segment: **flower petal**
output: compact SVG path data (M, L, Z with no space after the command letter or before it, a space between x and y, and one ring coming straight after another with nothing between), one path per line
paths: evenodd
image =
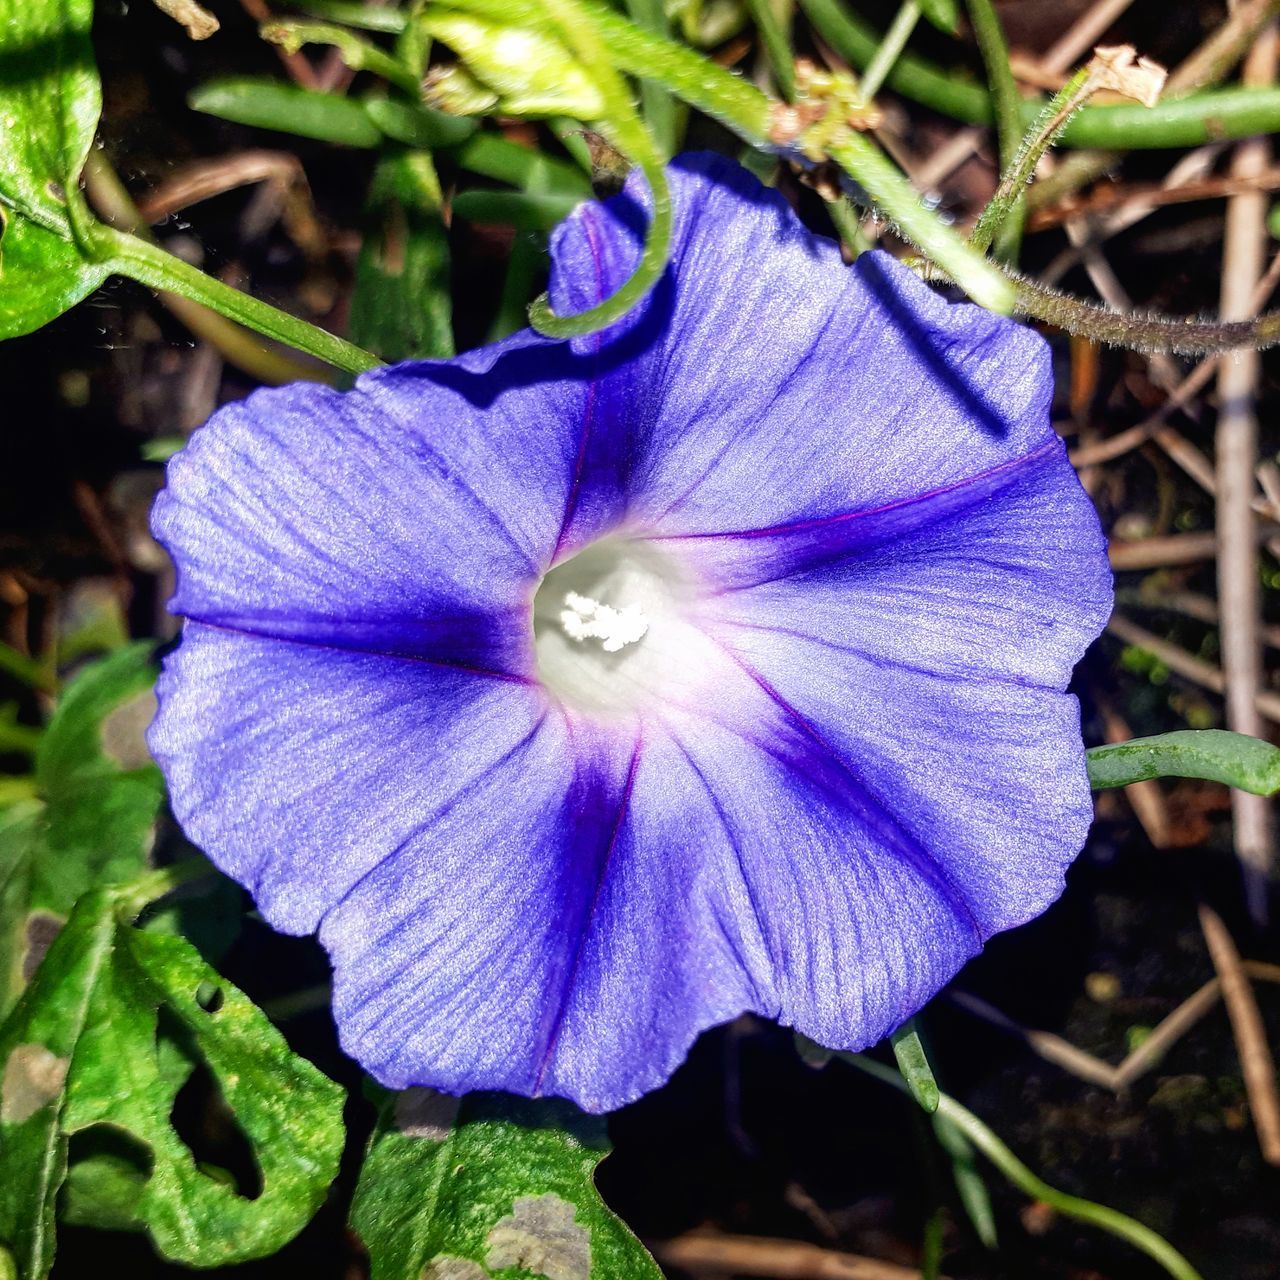
M566 347L523 336L450 364L412 363L366 374L348 394L310 383L260 391L219 411L170 464L167 485L153 509L153 529L178 564L179 584L170 609L189 618L265 635L435 658L503 670L528 669L526 600L554 553L564 517L576 447L591 390Z
M166 658L158 686L159 710L147 740L169 783L174 812L187 834L220 868L250 889L264 917L283 932L306 933L361 879L488 773L532 732L546 707L545 697L537 687L509 677L477 674L415 658L349 651L187 622L181 646Z
M806 231L780 196L719 156L692 155L669 166L675 221L671 265L663 283L637 313L594 341L605 360L616 347L640 354L604 378L599 393L627 425L629 517L638 527L662 535L761 529L864 511L961 484L1053 441L1046 413L1051 387L1048 347L1036 334L972 305L950 305L885 253L867 253L846 269L833 242ZM577 311L614 291L638 255L649 193L634 176L620 198L581 206L556 233L552 298L561 310ZM619 448L612 433L587 442L586 457Z

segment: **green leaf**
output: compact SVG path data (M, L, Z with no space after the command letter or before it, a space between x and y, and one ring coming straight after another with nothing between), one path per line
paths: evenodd
M66 193L75 189L92 141L101 107L101 93L89 35L93 11L92 0L0 0L0 119L4 124L0 153L0 339L25 334L48 322L100 285L108 273L102 264L87 260L75 242Z
M1187 730L1091 748L1085 753L1090 782L1094 789L1112 788L1159 777L1184 777L1217 781L1257 795L1270 796L1280 790L1280 749L1265 741L1225 730Z
M350 1222L370 1253L372 1280L537 1280L660 1280L660 1270L635 1238L602 1201L593 1183L594 1168L608 1151L602 1123L558 1102L528 1102L498 1094L474 1094L458 1100L418 1088L386 1099L358 1182Z
M68 686L36 748L34 781L36 797L0 814L0 1015L8 1010L54 930L81 894L102 883L132 878L144 868L164 790L160 774L147 755L142 735L152 713L155 671L148 642L129 645L84 669Z
M364 100L364 106L369 116L386 136L405 145L424 150L458 145L476 132L477 122L471 119L449 115L424 105L391 98L369 97Z
M948 1117L934 1112L931 1121L936 1138L950 1160L955 1187L962 1207L983 1246L991 1251L998 1247L997 1227L989 1190L977 1163L977 1153L963 1132Z
M46 807L42 845L33 870L33 906L64 915L82 893L95 884L130 879L143 868L152 830L164 793L161 775L147 753L142 735L154 712L153 687L156 673L149 641L131 644L85 669L67 688L44 734L36 756L35 777Z
M451 203L454 215L464 220L482 224L506 225L522 231L550 231L570 213L581 201L580 197L558 193L513 192L473 189L458 194Z
M378 147L383 136L360 102L263 78L229 77L208 82L187 95L191 109L240 124L275 130L313 139L360 148Z
M97 289L111 273L109 265L84 258L72 240L26 219L17 211L0 207L0 340L22 336L52 321Z
M932 1114L938 1110L940 1092L924 1049L915 1021L911 1019L891 1034L890 1039L900 1073L907 1084L913 1098L927 1113Z
M955 34L959 24L959 9L958 0L917 0L922 15L935 27L949 34Z
M416 358L447 358L454 353L450 288L448 236L441 217L441 192L431 159L427 152L398 152L382 157L376 169L369 202L370 228L361 242L349 322L352 339L390 362Z
M131 1211L164 1256L187 1265L213 1267L273 1253L295 1235L315 1213L337 1171L342 1145L342 1090L293 1053L260 1011L216 973L179 937L136 929L130 921L130 889L98 890L81 899L34 979L0 1032L0 1240L11 1252L22 1280L41 1280L53 1262L55 1200L67 1174L69 1138L108 1125L145 1146L152 1166ZM160 1010L190 1046L191 1059L202 1058L252 1150L262 1189L253 1199L200 1168L169 1120L184 1073L164 1051ZM117 1157L116 1184L102 1213L130 1218L124 1198L130 1176Z
M0 68L0 118L5 119L4 144L0 154L0 201L53 232L69 228L64 190L80 173L93 138L101 108L101 94L90 38L93 10L92 0L0 0Z

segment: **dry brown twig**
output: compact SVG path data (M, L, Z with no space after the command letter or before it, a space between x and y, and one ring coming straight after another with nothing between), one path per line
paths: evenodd
M1201 928L1221 986L1222 995L1230 1019L1255 1129L1263 1156L1271 1165L1280 1165L1280 1095L1277 1091L1275 1063L1266 1039L1266 1034L1254 994L1233 939L1222 920L1213 909L1203 904L1198 908Z
M215 16L195 0L152 0L156 7L182 25L191 39L196 40L207 39L220 29L220 23Z
M1114 614L1107 625L1107 630L1121 640L1149 652L1172 671L1195 684L1222 695L1226 688L1226 680L1222 669L1140 627L1118 614ZM1254 689L1255 704L1260 715L1275 723L1280 723L1280 695L1269 691Z
M917 1269L802 1242L741 1235L722 1235L703 1232L694 1232L668 1240L648 1242L648 1247L658 1261L666 1266L697 1274L752 1276L769 1277L773 1280L919 1280L921 1274Z
M139 211L149 224L156 225L173 213L240 187L262 183L273 191L280 216L290 236L308 258L318 258L328 250L328 241L316 214L302 163L291 153L260 149L252 149L185 165L137 200Z
M1258 426L1255 407L1260 362L1257 351L1243 350L1218 363L1219 414L1216 430L1217 530L1219 537L1218 582L1227 725L1231 730L1257 737L1265 735L1257 697L1265 682L1260 635L1261 593L1256 561L1254 497L1258 456ZM1264 270L1266 199L1260 191L1235 195L1228 200L1224 238L1220 314L1224 321L1252 318L1252 295ZM1233 789L1232 802L1236 853L1244 869L1246 892L1253 918L1265 921L1267 884L1274 857L1274 836L1269 799ZM1261 86L1274 82L1277 70L1276 26L1266 26L1246 59L1242 79L1246 85ZM1240 142L1231 163L1233 176L1254 177L1268 168L1271 148L1264 137Z

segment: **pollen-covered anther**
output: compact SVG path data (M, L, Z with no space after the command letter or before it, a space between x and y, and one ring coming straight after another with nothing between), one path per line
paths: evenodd
M649 629L649 621L636 604L618 609L571 590L565 597L565 608L560 612L559 620L566 634L575 641L600 640L603 651L613 653L641 640Z

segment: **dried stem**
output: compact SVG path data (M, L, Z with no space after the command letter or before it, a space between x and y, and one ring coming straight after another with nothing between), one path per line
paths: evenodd
M1264 1158L1272 1165L1280 1165L1280 1096L1277 1092L1276 1069L1255 997L1234 942L1223 921L1209 906L1201 904L1199 918L1209 952L1219 979L1232 1027L1255 1128Z
M1253 736L1264 736L1256 698L1263 681L1260 628L1261 596L1256 561L1254 498L1258 445L1258 426L1255 405L1259 368L1258 352L1245 350L1218 364L1219 414L1216 435L1217 529L1219 538L1218 579L1227 722L1233 730ZM1220 310L1225 321L1243 320L1251 314L1252 295L1264 270L1266 197L1258 191L1232 196L1227 205ZM1257 920L1266 919L1266 885L1274 856L1274 837L1269 800L1232 791L1235 849L1243 866L1250 909ZM1276 69L1275 25L1266 28L1245 63L1245 84L1259 85L1274 82ZM1239 143L1230 169L1234 177L1253 177L1267 169L1271 150L1264 138Z

